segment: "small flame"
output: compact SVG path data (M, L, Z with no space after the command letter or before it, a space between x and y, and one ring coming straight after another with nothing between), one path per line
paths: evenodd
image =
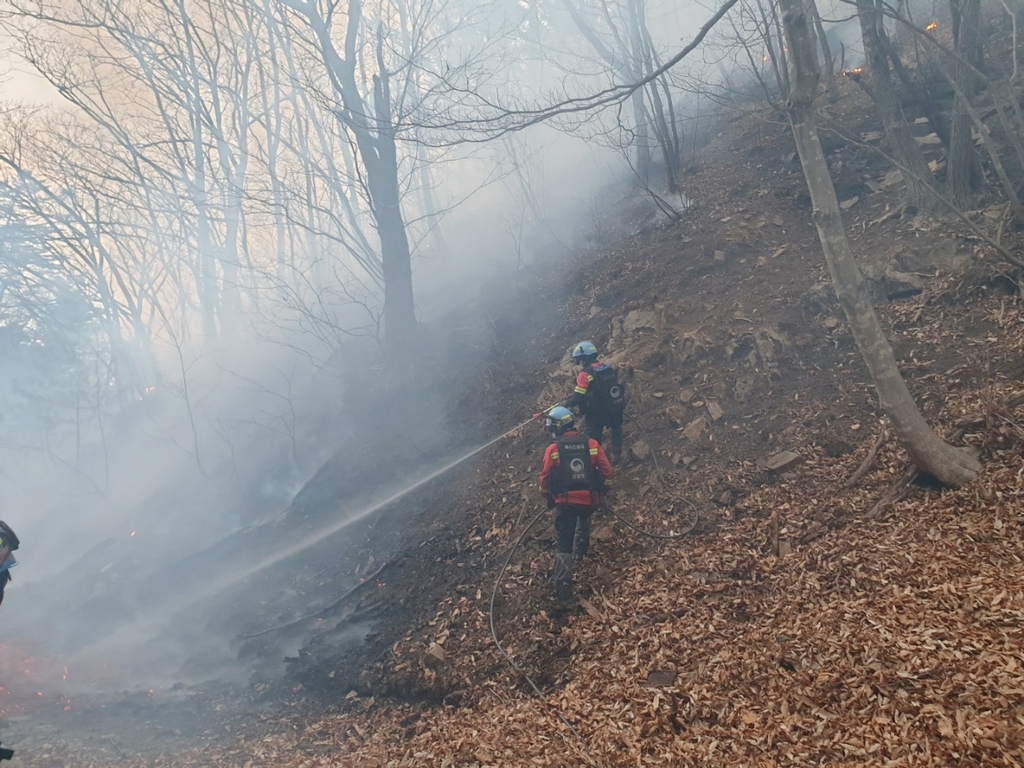
M939 25L938 23L933 21L933 22L929 23L925 28L926 31L930 32L935 30L938 29Z

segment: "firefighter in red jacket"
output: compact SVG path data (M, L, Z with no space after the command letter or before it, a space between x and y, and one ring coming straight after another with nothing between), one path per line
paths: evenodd
M580 435L576 428L574 416L566 407L556 406L547 413L545 424L553 442L546 449L540 475L540 489L549 507L557 510L554 522L558 543L554 566L554 589L559 601L568 602L572 600L572 571L574 554L581 558L586 555L589 545L592 512L600 505L613 477L612 467L597 440Z

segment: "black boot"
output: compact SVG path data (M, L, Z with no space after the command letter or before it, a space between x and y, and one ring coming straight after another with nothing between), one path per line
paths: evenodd
M556 598L562 603L570 603L573 599L572 579L573 557L572 553L557 553L555 556L554 567L554 590Z
M590 544L591 528L591 515L581 515L578 519L575 533L574 552L577 561L581 561L588 553Z

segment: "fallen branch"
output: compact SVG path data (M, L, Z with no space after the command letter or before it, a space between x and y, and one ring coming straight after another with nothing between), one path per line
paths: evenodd
M864 516L869 519L884 519L884 511L886 507L901 500L907 496L910 490L910 483L918 473L917 468L912 465L904 471L902 475L872 507Z
M867 473L873 464L881 447L889 436L887 430L882 430L869 451L865 458L849 478L843 483L843 488L850 488L857 484Z
M303 622L318 618L331 611L348 600L357 592L370 583L386 569L395 563L395 559L386 562L370 575L364 578L327 607L321 609L316 612L299 618L284 624L259 631L255 633L240 635L245 639L251 639L293 627Z

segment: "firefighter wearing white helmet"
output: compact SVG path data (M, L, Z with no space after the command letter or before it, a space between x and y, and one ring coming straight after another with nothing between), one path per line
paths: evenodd
M580 367L573 393L559 404L567 408L577 408L585 418L586 435L602 443L606 426L611 436L611 456L616 461L621 460L623 415L626 402L625 386L619 382L615 369L599 361L597 347L590 341L582 341L573 348L571 355L574 363Z
M555 594L560 601L569 602L572 598L572 574L574 554L582 559L589 549L591 517L595 509L600 505L613 477L612 467L597 440L579 435L572 412L563 406L556 406L546 413L545 426L552 440L545 452L540 475L540 488L549 508L556 510L554 524L558 542L553 574Z

